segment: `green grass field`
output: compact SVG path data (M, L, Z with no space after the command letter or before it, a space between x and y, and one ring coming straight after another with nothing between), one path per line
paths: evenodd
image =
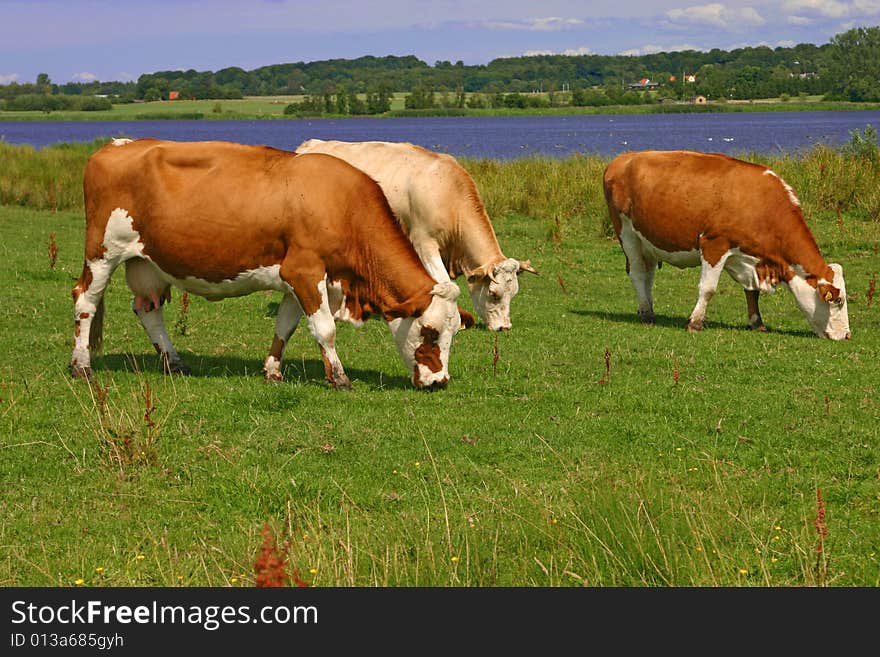
M211 302L192 296L184 318L177 293L165 314L175 345L194 370L191 377L166 377L131 308L123 276L119 271L108 289L104 353L95 359L95 387L70 379L67 369L73 342L71 289L83 264L83 217L73 204L57 211L10 204L0 206L3 357L0 361L0 546L0 586L250 586L266 522L280 542L290 538L289 565L314 586L879 586L880 578L880 302L871 292L879 268L880 217L857 188L837 218L826 179L859 180L851 160L814 172L810 161L779 160L778 168L801 195L823 254L845 267L853 340L837 343L815 338L786 290L761 297L768 334L747 331L744 293L726 276L710 306L706 331L690 335L684 327L697 295L698 271L662 267L655 285L656 326L640 325L620 246L602 230L601 160L575 158L567 161L465 162L482 191L506 255L531 260L541 275L522 275L512 311L514 330L496 335L479 328L459 332L452 347L449 388L433 394L413 390L385 326L376 320L359 329L340 323L337 347L355 388L350 394L332 390L325 381L318 348L302 325L286 351L285 383L264 383L260 370L273 334L273 293ZM50 266L49 245L55 241L58 260Z

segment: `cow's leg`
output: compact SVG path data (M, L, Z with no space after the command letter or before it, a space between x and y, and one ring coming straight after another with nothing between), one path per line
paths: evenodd
M336 389L351 390L351 383L337 354L335 345L336 331L335 321L330 306L326 274L322 265L315 263L310 266L304 262L294 262L284 261L281 268L281 277L290 287L307 319L310 332L320 347L327 381Z
M275 333L269 354L266 359L264 365L265 376L267 381L283 381L281 362L284 350L299 321L303 314L303 310L295 297L291 294L285 294L279 306L275 326Z
M654 279L657 268L657 260L651 255L645 252L641 240L633 231L624 229L620 235L620 242L626 257L626 268L638 301L638 315L643 323L653 323L655 319L653 308L653 298L652 294Z
M132 308L140 321L161 360L163 372L190 375L190 369L177 353L172 344L166 329L162 307L164 303L170 299L170 286L163 277L157 266L147 259L131 259L126 262L126 282L133 295Z
M321 296L321 304L315 312L307 316L309 329L312 335L319 344L324 365L326 379L335 389L350 390L352 386L350 381L337 354L335 345L336 331L335 321L329 305L326 279L319 281L317 288Z
M759 290L750 290L746 289L745 294L747 302L748 316L748 327L753 330L764 332L768 331L762 320L759 309Z
M717 289L721 274L724 270L724 266L729 255L729 251L726 244L708 241L701 244L701 274L699 286L698 300L694 309L691 314L687 328L691 332L701 331L704 327L707 305Z
M432 240L421 240L416 237L416 242L420 243L415 249L421 261L432 278L439 283L451 281L448 271L440 255L438 245ZM476 325L476 320L473 314L472 314L459 305L458 307L462 330Z
M119 263L101 258L93 261L84 263L82 274L73 288L75 336L74 345L70 366L71 375L76 378L91 378L92 372L90 358L90 349L98 349L101 343L104 305L103 296L113 272Z
M136 297L132 305L134 311L146 332L161 360L163 372L177 374L189 375L191 371L189 367L178 354L172 344L166 329L162 307L166 297L160 297L158 305L139 306L140 298Z

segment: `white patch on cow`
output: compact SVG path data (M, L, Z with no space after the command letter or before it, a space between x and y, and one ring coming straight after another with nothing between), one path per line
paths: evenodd
M633 226L631 219L624 214L620 214L621 225L621 239L624 250L632 263L633 258L629 256L631 251L650 261L655 265L658 260L680 268L687 268L699 266L701 262L701 255L698 247L692 250L671 252L663 250L655 246Z
M343 292L341 283L338 281L329 281L327 285L327 291L329 307L335 319L349 322L356 327L360 327L364 325L364 321L354 318L346 305L346 298Z
M848 309L845 284L842 267L836 263L828 263L835 275L832 283L840 292L839 301L827 302L822 299L817 289L809 284L804 277L796 274L786 283L795 298L796 303L807 319L812 329L816 335L834 340L841 340L848 339L851 335L848 317Z
M264 370L266 378L270 380L282 380L281 361L270 355L266 359L264 363Z
M448 365L449 355L453 338L460 328L460 318L456 301L460 293L460 289L454 282L436 284L431 292L434 297L425 312L419 317L396 318L386 322L392 334L398 351L411 375L411 381L415 386L417 379L420 387L430 387L435 384L444 385L449 380ZM441 369L436 373L416 361L416 351L423 343L422 329L427 326L433 327L438 333L437 345L440 352Z
M132 139L124 138L114 138L111 142L113 146L122 146L132 142L133 140Z
M218 300L230 297L241 296L260 290L290 291L290 286L280 278L280 265L263 266L240 272L234 278L217 281L211 281L193 276L177 278L163 271L144 253L140 235L133 227L133 220L124 209L117 208L111 214L106 227L103 243L105 250L104 257L89 261L94 276L96 270L102 273L106 270L111 271L122 262L138 258L150 263L154 270L151 274L154 278L210 300Z
M776 178L780 181L788 195L793 204L800 207L800 202L790 185L781 178L780 176L770 169L766 169L763 175L767 175L772 176Z
M724 270L731 251L728 251L714 266L701 257L701 275L699 284L698 299L694 309L691 314L689 321L689 329L702 329L706 314L707 305L716 292L722 271Z
M512 325L510 318L510 305L513 298L518 292L518 274L520 267L519 261L509 258L494 265L491 275L485 276L474 276L468 282L470 292L475 309L480 316L484 318L488 330L509 330Z
M776 285L769 279L759 279L756 268L759 259L743 252L738 247L728 251L724 258L726 260L724 270L747 290L758 290L762 292L773 293L776 289Z

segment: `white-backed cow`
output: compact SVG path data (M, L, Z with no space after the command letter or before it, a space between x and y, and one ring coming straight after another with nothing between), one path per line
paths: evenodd
M373 314L386 320L413 383L417 388L442 388L448 381L448 358L452 340L460 325L456 300L460 289L453 283L438 283L430 277L395 219L379 186L363 172L336 157L318 154L302 156L272 148L221 142L174 142L144 139L113 141L93 155L85 168L84 185L86 216L85 259L82 275L73 289L75 312L75 344L70 368L74 376L91 376L90 348L100 345L104 292L114 270L124 262L127 282L134 295L133 307L168 372L188 373L188 368L173 347L165 327L162 308L172 285L214 301L268 289L282 292L273 342L263 368L268 380L280 380L283 349L304 314L310 331L320 347L327 379L334 388L351 388L336 350L334 319L346 319L358 326Z
M310 139L297 146L297 153L327 153L345 160L364 171L380 184L392 209L428 271L439 282L448 282L461 274L465 275L475 310L490 331L511 329L510 305L519 288L517 275L523 271L538 274L529 262L506 257L502 252L492 225L473 179L452 155L436 152L408 143L372 141L360 142L329 141ZM463 325L469 326L475 320L461 308Z
M701 267L698 301L689 319L688 329L695 332L703 328L707 305L716 290L721 272L725 271L745 288L750 328L766 331L758 307L759 291L772 292L780 282L789 288L815 334L835 340L851 338L842 266L825 261L805 221L801 206L791 187L769 168L722 155L683 151L644 151L625 153L615 158L605 170L603 184L609 213L627 261L627 270L639 302L638 314L644 322L654 322L652 294L654 275L661 261L680 267Z

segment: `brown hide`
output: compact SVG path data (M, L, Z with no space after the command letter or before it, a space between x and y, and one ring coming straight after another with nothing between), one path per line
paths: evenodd
M115 208L127 211L148 255L159 268L177 278L194 277L214 282L235 278L240 272L280 264L282 278L293 286L306 314L314 313L321 301L317 285L326 272L331 281L341 281L352 319L365 319L371 312L400 312L402 303L409 314L421 312L429 304L434 284L396 221L379 186L362 172L338 158L319 154L300 155L271 148L219 142L180 143L154 140L140 140L121 146L106 145L88 161L84 183L87 214L86 259L100 257L107 221Z
M758 273L762 279L790 279L789 265L799 264L811 275L807 280L815 287L817 277L833 281L833 272L822 257L815 240L804 219L802 211L779 177L767 174L767 167L738 160L724 155L677 151L646 151L622 154L610 163L604 175L604 190L610 213L619 237L621 226L618 213L629 217L635 229L657 248L670 252L702 249L704 258L713 266L728 249L739 248L742 252L759 258Z

